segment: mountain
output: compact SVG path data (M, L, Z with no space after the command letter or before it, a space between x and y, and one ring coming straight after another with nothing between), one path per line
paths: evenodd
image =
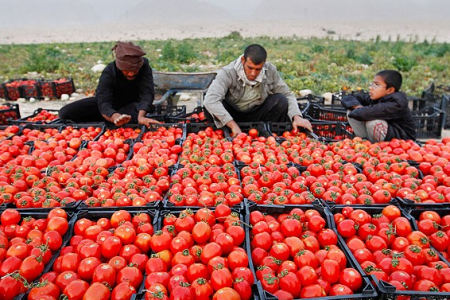
M18 0L4 0L0 2L0 23L2 28L23 28L40 26L49 27L62 27L83 24L87 25L100 23L102 21L100 16L95 12L90 4L79 0L68 1L54 0L44 0L40 1L28 0L20 0L20 4Z
M163 1L159 0L144 0L118 17L116 21L132 22L137 23L142 22L146 23L163 22L180 23L188 21L194 22L207 21L219 21L232 20L233 16L230 12L212 4L195 0L167 0Z
M257 18L260 16L264 16L271 20L276 19L313 21L339 20L358 21L409 21L413 22L428 21L437 21L448 20L448 13L450 10L450 2L447 0L350 0L322 0L314 2L310 0L280 0L276 1L268 0L263 0L253 13L252 18Z

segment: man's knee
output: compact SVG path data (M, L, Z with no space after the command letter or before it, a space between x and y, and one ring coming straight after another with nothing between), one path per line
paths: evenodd
M70 118L70 110L66 107L68 106L64 106L59 110L58 114L60 119L65 120L71 119Z
M273 107L273 108L282 109L288 109L288 101L287 97L282 94L273 94L266 99L266 101L268 100L272 103Z
M384 120L370 120L372 121L367 121L366 124L367 131L372 142L380 142L385 140L387 133L388 129L388 125L386 121Z

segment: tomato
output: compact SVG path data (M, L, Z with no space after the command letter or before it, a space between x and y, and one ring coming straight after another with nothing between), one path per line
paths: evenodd
M19 274L25 278L28 282L31 282L38 278L40 274L44 271L44 264L42 261L42 257L28 256L23 261L21 265L19 270Z
M214 300L239 300L241 299L239 295L236 291L231 288L226 287L219 290L214 294L213 299Z
M21 217L20 213L17 210L13 209L5 209L7 210L3 211L0 217L1 224L4 226L10 225L19 224Z
M339 283L344 285L350 288L354 293L358 291L361 288L362 284L362 278L358 271L352 268L346 268L341 271L339 282Z
M293 272L289 272L285 270L286 271L283 271L278 274L279 282L279 288L283 290L288 291L295 297L296 297L300 294L301 288L301 283L298 276L294 273Z
M331 284L333 284L339 281L340 269L339 263L337 261L329 259L325 259L322 264L321 267L321 275L323 279L327 281Z
M78 267L77 272L82 280L89 281L91 281L93 276L94 270L95 270L97 266L101 264L101 262L98 258L94 257L89 257L84 259L79 263Z
M63 291L63 294L67 296L68 300L81 300L83 299L83 295L85 294L89 287L89 285L86 281L77 279L78 280L74 280L67 285Z
M117 273L116 280L117 284L124 282L128 282L131 285L137 290L142 282L143 280L143 276L140 270L136 267L127 266L122 269Z
M188 285L190 284L182 284L180 285L179 285L173 289L170 295L170 300L190 300L194 298L194 292L190 286Z
M107 283L110 286L114 286L116 279L116 272L114 268L110 265L106 263L102 263L95 268L93 275L93 282Z
M229 269L223 268L215 270L214 270L211 275L211 284L215 291L217 291L222 288L227 287L232 287L233 282L233 278L231 273Z
M20 280L18 276L10 275L12 276L7 276L0 279L0 298L6 300L12 300L22 292L24 292L25 288L24 289L23 284Z
M72 281L80 279L79 275L76 273L72 271L64 271L58 275L55 281L55 283L58 287L60 291L64 291L64 290Z
M39 297L47 295L50 296L55 297L53 298L58 299L60 292L57 286L54 284L50 282L40 282L38 286L31 288L28 295L28 299L32 300L36 300L40 298Z
M103 284L99 282L93 282L89 287L84 295L82 300L109 300L110 298L111 293L109 289Z
M206 279L202 278L198 278L192 282L191 287L194 291L195 297L194 299L199 299L197 300L204 299L208 299L212 296L214 292L212 287L211 285Z
M111 300L116 300L131 299L132 295L136 293L136 290L134 286L127 282L122 282L118 284L117 284L112 291L111 296Z
M318 284L312 284L307 286L306 286L301 289L300 298L312 298L325 297L326 295L325 290Z

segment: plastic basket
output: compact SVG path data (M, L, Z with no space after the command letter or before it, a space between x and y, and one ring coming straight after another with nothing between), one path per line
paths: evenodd
M7 100L15 101L21 97L20 84L21 81L17 80L14 80L3 84L4 85L6 97Z
M167 123L204 123L208 122L208 121L204 115L204 111L203 107L199 106L198 106L190 113L186 113L185 115L175 116L177 117L170 116L166 116L164 121Z
M61 79L54 80L55 94L56 98L60 98L62 94L66 94L70 95L75 92L75 86L72 78L59 78Z
M35 83L25 84L21 84L20 89L22 99L23 98L28 99L33 98L37 99L41 98L41 93L40 82L38 81L33 82Z
M43 97L56 98L60 98L62 94L67 94L69 95L75 92L75 88L74 83L72 78L58 78L60 79L45 81L41 81L40 83L41 95Z
M314 120L327 121L332 121L347 122L347 111L340 105L330 104L332 105L322 105L312 104L309 108L307 115Z
M58 123L60 119L59 120L58 114L59 110L55 109L49 109L37 108L31 115L15 120L9 120L10 125L11 124L49 124ZM47 112L53 115L57 116L57 118L52 120L47 119L47 117L43 115L45 114L43 113Z
M443 108L442 108L445 113L445 117L444 128L446 129L450 128L450 94L444 94L443 97Z
M4 125L8 123L9 122L7 121L20 119L20 114L19 105L17 104L12 104L8 103L0 105L1 109L0 110L0 125Z
M373 300L378 299L378 294L374 286L361 270L357 268L359 265L349 253L346 249L345 243L341 240L338 240L338 247L343 251L347 258L347 266L355 269L361 274L363 281L363 285L359 291L351 295L331 296L316 298L315 299L333 300L344 299L361 299ZM309 209L316 209L326 221L327 225L324 227L327 228L334 229L333 226L332 216L329 214L328 209L322 206L318 202L312 205L305 205L289 207L284 206L260 205L250 206L249 212L246 216L245 221L246 224L250 224L250 213L256 210L271 215L289 213L294 207L299 208L305 211ZM260 282L258 282L261 298L261 299L272 300L276 300L279 299L268 292L263 290ZM251 253L250 240L250 231L246 226L246 235L247 253ZM251 262L251 266L255 267L249 254L249 258Z
M440 139L442 134L442 130L444 123L444 112L440 109L433 107L427 107L427 108L413 113L413 117L415 122L416 130L416 139L425 139L429 138Z
M5 86L2 82L0 85L0 97L1 99L5 99L7 98L7 94Z
M146 115L146 117L154 119L163 122L168 118L173 118L182 117L186 115L186 106L184 105L179 106L175 105L159 105L155 107L155 111Z

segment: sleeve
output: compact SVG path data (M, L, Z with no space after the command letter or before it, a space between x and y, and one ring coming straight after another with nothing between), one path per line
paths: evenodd
M287 85L282 79L279 74L275 66L272 65L271 73L272 72L274 72L274 85L272 91L273 93L277 93L282 94L288 99L288 115L291 121L292 119L293 121L294 116L298 115L298 116L302 117L302 114L299 108L297 100L295 96Z
M393 99L393 101L381 102L371 106L367 106L356 109L350 112L348 116L357 120L364 121L376 120L378 119L387 120L398 119L400 114L404 111L405 106L407 103L398 99Z
M233 120L232 116L229 113L225 108L222 102L224 100L232 82L230 76L224 69L220 69L216 77L211 84L205 96L204 105L205 107L214 119L215 123L218 128L224 127L228 122Z
M350 109L352 107L360 105L364 106L368 106L371 102L370 97L369 95L357 94L351 94L343 97L341 101L342 106L346 109Z
M155 93L153 77L152 70L147 59L144 63L142 73L143 71L143 75L141 79L139 87L140 97L138 108L139 110L143 110L147 112L151 112L153 110L151 109L153 102Z
M108 67L104 69L100 78L99 81L96 92L96 97L98 101L99 110L101 114L111 117L114 113L118 112L113 108L113 90L115 73L113 70L114 66L108 65Z

